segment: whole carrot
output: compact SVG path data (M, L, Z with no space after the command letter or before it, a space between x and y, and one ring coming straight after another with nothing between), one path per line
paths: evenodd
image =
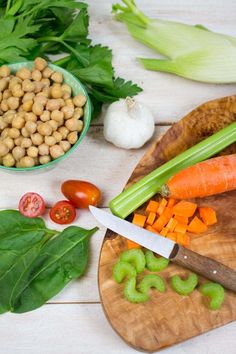
M179 172L170 179L162 188L161 195L171 197L178 199L185 199L199 197L204 197L217 194L236 189L236 154L232 155L222 156L210 159L187 168Z

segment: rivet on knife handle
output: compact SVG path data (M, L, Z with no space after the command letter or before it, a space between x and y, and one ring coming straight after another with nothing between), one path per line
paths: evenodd
M210 258L203 256L192 251L177 244L176 244L170 256L170 260L175 263L179 265L183 266L199 274L204 276L210 280L217 282L224 286L226 288L235 292L236 292L236 271Z

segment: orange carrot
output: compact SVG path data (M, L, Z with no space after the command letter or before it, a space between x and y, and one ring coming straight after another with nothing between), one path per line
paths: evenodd
M177 234L172 232L170 233L171 232L167 233L166 237L176 242L177 240Z
M169 231L170 230L166 227L164 227L160 232L159 234L165 237Z
M156 229L155 230L152 226L148 225L144 228L147 230L154 233L159 234Z
M156 213L152 212L150 212L146 221L146 222L148 225L152 225L154 222L156 218Z
M127 248L130 249L137 248L141 248L141 246L133 241L127 239Z
M179 172L171 178L163 188L162 195L179 199L186 199L198 197L204 197L217 194L236 189L236 154L223 156L210 159L199 163L193 166L187 168Z
M173 207L176 203L177 202L174 198L170 198L168 201L167 206L169 207Z
M175 228L174 229L175 232L185 234L187 229L187 224L182 223L177 221L177 224Z
M216 213L212 208L208 207L199 207L199 213L201 218L206 225L212 225L218 222L217 221Z
M173 215L173 208L169 207L165 207L165 208L162 214L163 215L169 220Z
M158 208L159 204L157 201L151 200L150 200L146 208L147 213L148 212L152 212L156 213Z
M179 222L184 224L188 224L188 217L176 215L174 217L175 220L179 221Z
M162 215L155 221L155 223L151 226L159 232L161 231L164 226L168 223L168 218L167 220L166 216Z
M189 217L193 216L197 208L197 204L191 202L185 201L180 201L180 202L176 204L173 208L173 210L174 214L180 216Z
M133 223L138 226L143 227L144 227L145 222L146 220L146 216L136 213L135 212L132 222Z
M170 232L173 232L175 228L178 223L178 221L173 218L171 218L166 226L166 228L168 228Z
M195 216L188 226L187 230L190 232L198 234L206 231L207 230L207 226L196 216Z
M157 214L161 215L164 211L165 208L167 204L167 200L164 198L162 198L162 199L157 210Z
M177 233L177 237L176 242L180 244L181 245L185 246L189 246L190 240L190 239L189 235L184 234L180 233Z

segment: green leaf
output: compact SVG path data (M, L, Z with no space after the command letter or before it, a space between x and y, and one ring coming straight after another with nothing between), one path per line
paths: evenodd
M87 37L88 33L88 16L87 9L81 9L79 13L71 24L64 32L61 36L62 41L68 41L76 43L78 43L79 39L85 37Z
M20 277L12 293L10 303L12 312L21 313L33 310L39 307L64 288L65 285L73 279L80 277L84 272L88 261L89 239L92 234L98 229L86 230L75 226L71 226L64 230L60 235L46 243L44 247L40 251L37 257L30 266Z

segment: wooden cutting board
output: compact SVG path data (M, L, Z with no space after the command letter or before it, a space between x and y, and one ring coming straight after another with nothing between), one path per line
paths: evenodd
M185 269L173 264L161 273L167 284L167 292L163 294L153 290L149 301L143 304L133 304L124 299L123 294L124 284L116 284L112 277L112 268L122 251L126 250L126 242L124 238L108 230L105 236L100 256L99 271L99 287L101 300L107 318L114 329L126 343L138 350L148 352L153 352L180 342L228 323L236 319L236 294L226 290L225 302L219 311L210 311L205 304L203 296L196 290L189 296L180 296L171 290L169 279L174 274L184 275L189 272ZM236 120L236 96L228 97L208 102L195 109L181 120L172 126L160 140L156 141L137 166L130 178L127 185L132 184L159 166L200 141ZM211 257L236 270L236 190L228 193L197 200L198 205L213 206L217 213L218 221L217 226L211 226L205 234L191 236L191 249L203 255ZM236 153L236 144L235 143L221 153ZM199 283L206 281L202 276Z

